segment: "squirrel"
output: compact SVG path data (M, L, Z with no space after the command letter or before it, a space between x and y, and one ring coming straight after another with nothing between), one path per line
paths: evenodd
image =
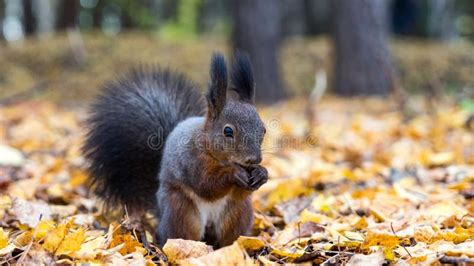
M163 246L168 239L179 238L205 242L217 248L231 244L241 235L249 235L253 222L253 212L250 195L268 180L268 171L260 164L262 160L261 146L266 130L254 104L255 86L251 62L244 53L236 53L231 67L229 81L226 62L222 54L214 53L211 60L209 90L204 98L197 87L182 74L157 68L148 69L138 68L118 80L107 84L102 93L91 106L91 113L86 122L88 130L82 150L89 163L88 168L91 188L105 203L106 208L118 208L124 206L130 215L140 218L148 211L154 211L158 220L156 236L159 245Z

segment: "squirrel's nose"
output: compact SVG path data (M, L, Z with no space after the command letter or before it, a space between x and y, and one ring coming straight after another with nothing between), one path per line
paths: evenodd
M253 165L258 164L262 161L261 155L255 156L257 155L251 155L253 156L248 156L245 160L245 164L249 165Z

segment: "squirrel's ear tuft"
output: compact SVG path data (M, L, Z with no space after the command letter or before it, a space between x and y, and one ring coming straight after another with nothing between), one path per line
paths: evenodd
M208 115L212 118L216 118L224 108L226 102L227 80L227 70L226 63L224 57L221 53L214 53L212 57L210 71L210 77L211 77L209 89L207 96L208 106Z
M234 57L231 73L231 85L230 89L236 92L239 96L239 100L250 103L254 102L255 85L252 65L249 58L247 54L242 52L237 51Z

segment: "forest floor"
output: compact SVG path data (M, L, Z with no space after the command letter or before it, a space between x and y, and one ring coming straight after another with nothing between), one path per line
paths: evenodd
M138 49L139 58L157 58L175 68L196 69L188 73L201 84L206 84L209 48L204 45L185 49L188 63L164 56L163 48L176 52L176 46L161 43L155 52L153 38L140 38L136 43L120 44L109 41L86 40L87 61L77 65L81 59L69 57L64 38L46 45L28 41L21 47L0 48L5 64L0 65L0 99L6 99L0 109L0 264L10 263L39 264L88 262L122 264L128 263L147 264L168 262L192 265L213 265L291 263L345 263L367 265L387 263L474 263L474 113L472 100L457 101L456 97L434 98L411 97L402 111L396 98L385 99L367 98L342 99L327 95L316 105L310 105L315 117L311 124L305 115L307 102L301 96L270 107L258 108L268 131L264 144L264 165L269 169L270 181L254 193L255 218L253 236L239 238L233 245L215 250L198 241L170 240L161 251L152 244L148 250L128 228L128 217L101 214L100 206L84 185L87 178L80 149L84 133L83 122L87 115L85 103L96 94L99 83L113 76L112 68L120 72L136 62L134 51ZM461 50L441 50L451 54L433 66L439 75L436 83L456 76L457 83L472 87L471 75L466 74L474 61ZM315 69L307 65L304 71L289 75L286 62L285 73L291 86L311 88ZM405 84L433 84L433 80L409 78L405 75ZM462 66L446 72L453 60ZM431 65L415 61L414 66ZM148 240L152 242L152 232L147 232ZM147 49L139 49L147 43Z

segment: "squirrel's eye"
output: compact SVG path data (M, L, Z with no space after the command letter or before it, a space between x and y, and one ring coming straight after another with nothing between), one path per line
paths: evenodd
M233 133L234 133L232 128L228 126L227 126L223 128L225 129L224 130L223 132L226 137L233 137Z

